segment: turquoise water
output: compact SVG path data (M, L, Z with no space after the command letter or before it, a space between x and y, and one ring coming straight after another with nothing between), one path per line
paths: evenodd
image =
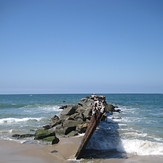
M100 124L100 129L97 129L97 131L93 136L87 148L92 149L103 149L110 150L115 149L121 152L134 153L141 155L163 155L163 94L103 94L106 98L107 102L117 106L123 111L120 113L115 113L112 115L108 114L107 121ZM11 136L16 133L34 133L36 129L44 125L48 124L51 117L56 114L59 115L60 111L59 107L63 105L70 104L76 104L80 99L85 97L90 94L63 94L37 95L0 95L0 140L14 140ZM98 141L97 138L99 143L94 143Z

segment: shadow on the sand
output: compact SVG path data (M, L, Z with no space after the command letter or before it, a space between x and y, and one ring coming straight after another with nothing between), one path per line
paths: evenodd
M107 118L107 120L105 121L100 122L99 126L97 128L93 134L85 149L82 154L82 158L97 158L95 159L101 158L107 159L110 158L127 158L127 155L121 141L118 129L119 129L118 121L117 123L116 120L112 120L111 118Z
M82 158L93 159L91 158L98 159L107 159L111 158L109 159L114 158L127 158L127 156L125 152L119 152L116 150L97 150L89 149L85 149L82 155Z

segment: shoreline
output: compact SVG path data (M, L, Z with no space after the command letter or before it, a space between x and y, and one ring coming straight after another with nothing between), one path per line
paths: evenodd
M20 162L27 163L31 162L40 163L61 163L68 162L68 159L75 159L75 152L77 151L79 144L81 141L81 137L75 137L71 138L60 138L60 142L58 144L52 145L32 144L23 144L16 142L4 140L0 140L0 153L1 163L16 163Z
M31 162L40 163L63 163L67 162L72 163L76 162L87 163L89 162L94 163L108 163L106 162L113 163L145 163L143 162L151 163L155 162L160 163L162 163L163 157L159 155L147 156L128 155L128 158L121 158L107 159L103 158L97 159L86 159L76 160L75 157L76 152L81 142L82 136L80 137L64 138L60 138L60 142L58 144L52 145L29 144L22 144L17 142L2 140L0 140L0 153L1 163L22 163L20 162L27 163Z

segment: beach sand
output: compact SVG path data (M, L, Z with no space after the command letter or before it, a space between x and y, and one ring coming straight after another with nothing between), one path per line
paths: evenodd
M28 144L21 144L16 142L8 141L0 141L0 163L62 163L67 162L72 163L76 162L89 163L138 163L145 163L143 162L151 163L155 162L159 163L163 163L163 156L137 156L129 155L127 159L83 159L76 161L75 159L75 155L78 148L81 142L82 137L75 137L73 138L60 138L60 142L58 144L52 145L48 145Z
M60 142L58 144L52 145L48 145L28 144L21 144L16 142L10 141L0 141L0 163L46 163L58 163L69 162L66 160L75 158L75 154L79 146L81 141L81 137L76 137L74 138L60 138Z

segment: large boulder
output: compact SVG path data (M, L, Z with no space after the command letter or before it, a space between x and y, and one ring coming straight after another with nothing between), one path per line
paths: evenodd
M82 123L83 122L80 118L77 122L77 120L67 120L63 122L64 134L66 135L70 133L71 131L75 131L76 129L76 127L77 125Z
M85 133L86 130L89 124L87 121L86 123L80 124L77 125L76 130L77 131L80 133Z
M91 106L94 101L94 100L88 97L86 98L82 98L78 103L78 105L83 107L84 108L88 108L86 107Z
M86 119L90 119L90 118L92 114L92 105L88 106L86 107L88 108L83 108L85 107L79 106L76 110L76 112L80 113L82 115L84 122Z
M70 115L74 114L77 108L77 105L71 105L67 106L67 107L62 110L64 111L62 111L60 116L65 115Z
M38 129L35 134L35 138L33 139L38 140L43 140L41 141L52 142L50 143L55 144L59 142L59 138L57 138L55 132L52 130L47 130L40 128L42 129Z
M46 137L42 139L42 141L51 142L53 144L57 144L59 142L59 138L58 138L55 136L48 136L50 137Z
M114 106L110 104L106 104L105 107L105 111L108 112L115 112L115 106Z
M60 118L56 115L54 115L51 119L50 128L51 128L59 124L61 124L61 122Z
M12 137L14 137L18 139L23 138L32 137L36 135L32 134L20 134L22 135L18 134L13 134Z
M35 140L39 140L47 137L54 136L55 136L55 132L53 131L42 129L38 129L35 134Z
M76 112L78 113L75 113L67 117L65 120L80 120L84 121L85 119L84 120L84 115L80 113Z

